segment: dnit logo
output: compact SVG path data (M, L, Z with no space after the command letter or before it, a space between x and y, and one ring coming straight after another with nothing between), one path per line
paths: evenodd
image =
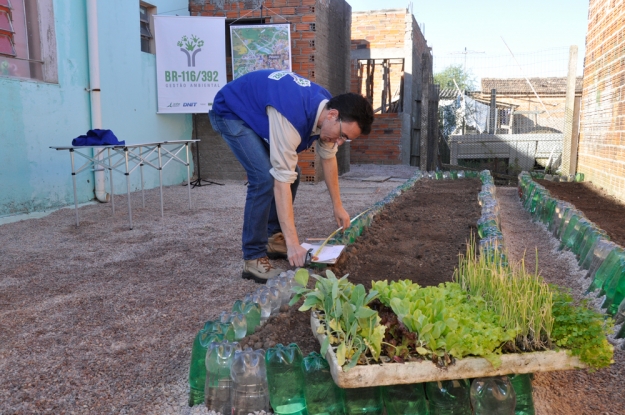
M190 38L186 36L183 36L180 41L177 42L177 46L179 46L181 51L186 54L187 57L188 67L195 67L195 60L196 54L200 52L203 45L204 41L200 39L196 36L192 34Z
M195 102L192 102L188 103L183 103L183 107L195 107L197 103Z

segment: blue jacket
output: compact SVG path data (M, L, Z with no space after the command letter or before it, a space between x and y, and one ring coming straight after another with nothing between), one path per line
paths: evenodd
M310 136L313 129L319 105L323 99L330 99L331 95L327 90L316 84L291 72L270 70L259 70L247 74L228 83L217 93L211 110L226 119L241 119L257 134L269 143L269 121L266 112L266 106L272 106L289 121L300 134L301 142L296 151L300 152L310 147L319 136Z

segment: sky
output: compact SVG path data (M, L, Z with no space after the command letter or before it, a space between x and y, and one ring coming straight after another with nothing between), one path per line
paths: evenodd
M505 77L530 76L567 76L569 46L578 45L577 75L581 76L588 19L589 0L518 0L514 1L496 0L416 0L412 2L405 0L346 0L352 7L352 11L412 8L412 12L434 54L435 73L451 64L464 64L476 77L489 76ZM506 47L506 42L512 53Z

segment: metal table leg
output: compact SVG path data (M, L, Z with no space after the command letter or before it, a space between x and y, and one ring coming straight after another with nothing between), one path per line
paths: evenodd
M142 201L142 205L144 209L145 207L145 203L144 184L143 167L144 165L142 155L142 147L139 147L140 177L141 181Z
M113 216L115 213L114 192L113 171L113 169L109 167L109 172L110 188L111 192L110 196L111 198L112 212ZM109 148L107 149L108 153L108 164L110 167L111 163L111 149Z
M73 190L75 209L75 214L76 224L77 228L79 225L78 206L77 199L76 178L75 167L74 154L74 150L70 148L71 168L72 170Z
M127 188L128 209L129 217L130 229L133 230L132 217L131 203L130 182L129 162L128 155L128 149L124 148L125 161L126 171L125 176L126 174Z

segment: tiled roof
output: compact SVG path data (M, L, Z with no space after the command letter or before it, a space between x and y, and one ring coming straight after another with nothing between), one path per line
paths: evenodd
M497 93L506 94L529 94L533 93L525 78L507 78L503 79L493 78L482 78L481 87L484 94L496 88ZM529 78L532 85L538 94L564 94L566 90L567 77L546 77L544 78ZM581 93L582 87L582 77L576 77L576 91Z

